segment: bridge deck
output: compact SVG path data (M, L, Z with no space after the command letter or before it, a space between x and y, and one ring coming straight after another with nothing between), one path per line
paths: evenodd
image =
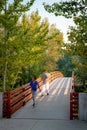
M50 82L50 95L45 95L42 97L41 98L38 94L36 106L34 109L32 106L32 100L30 101L23 107L15 113L13 114L11 119L4 119L0 121L0 130L20 130L59 130L57 129L62 130L83 130L81 129L87 130L87 123L80 121L76 120L72 121L70 121L69 116L70 111L69 108L69 104L70 100L69 98L71 87L71 78L57 78L59 79L55 79L51 84Z
M71 78L59 78L55 80L50 84L50 95L47 96L46 94L42 97L41 98L39 94L37 98L36 106L33 110L32 107L33 109L32 105L32 101L31 101L25 105L25 106L21 108L21 110L16 112L12 117L13 118L23 118L44 119L65 119L69 120L69 97L71 86Z

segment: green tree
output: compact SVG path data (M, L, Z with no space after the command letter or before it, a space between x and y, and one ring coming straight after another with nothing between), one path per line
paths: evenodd
M57 70L62 72L63 73L65 77L71 77L72 76L72 72L75 66L74 65L72 62L72 58L68 55L65 55L64 58L60 58L57 63Z
M30 15L26 15L26 14L22 12L20 16L12 27L8 29L8 36L6 42L7 47L6 49L7 53L8 54L4 55L5 53L3 49L4 48L4 44L3 40L4 40L3 34L4 30L2 29L5 27L1 26L2 28L0 31L0 39L1 37L0 43L1 41L0 48L0 52L1 58L0 56L1 66L0 64L1 70L0 69L2 75L4 70L7 72L6 73L5 75L4 75L6 79L5 80L6 83L5 84L6 86L10 86L13 88L26 83L29 82L30 78L31 78L32 74L36 74L38 77L39 75L44 67L45 67L50 70L53 70L52 65L54 66L55 62L57 59L56 57L55 59L57 52L62 49L60 49L63 42L63 34L54 26L52 24L51 28L48 21L46 18L42 20L38 13L38 11L34 12L33 11ZM6 62L6 68L4 69L3 64L5 64ZM3 80L1 74L1 81ZM47 53L48 51L48 55Z
M59 50L61 50L61 47L63 43L63 34L56 28L57 27L53 25L49 26L49 23L47 19L43 19L41 22L41 18L38 14L38 11L34 12L32 12L31 15L29 15L23 16L22 23L21 22L22 27L20 28L24 28L22 30L25 30L25 33L27 29L27 35L25 35L21 36L26 38L24 39L28 39L28 43L26 40L27 45L28 45L26 49L28 49L27 59L29 59L30 56L30 59L28 63L30 68L32 69L28 69L30 73L31 76L34 72L35 73L38 75L41 73L44 68L48 70L54 70L56 65L57 58L54 57L58 57L55 55L57 54L58 56ZM25 70L26 76L28 74L29 76L29 74L28 72L27 74ZM28 81L30 79L27 79L27 83ZM27 48L31 47L30 48L30 49ZM32 24L33 22L33 26ZM26 29L25 27L26 25ZM20 31L22 32L24 31Z
M87 79L86 76L87 78L87 66L86 68L87 64L87 57L86 59L87 51L87 37L86 39L87 33L87 2L86 0L82 0L76 1L78 0L71 0L73 1L70 1L66 2L68 1L57 3L53 3L51 6L49 5L44 4L45 9L49 12L52 13L53 13L57 16L60 16L61 15L67 18L73 18L74 21L76 25L75 27L70 27L69 32L68 30L68 35L69 43L68 43L64 46L66 46L66 52L69 52L67 53L73 56L73 63L75 64L76 68L76 70L75 68L77 74L82 81L83 79L83 85L84 83Z
M18 20L25 11L28 11L34 2L34 0L29 0L31 1L25 4L27 5L24 5L22 4L23 0L14 0L13 3L11 3L10 5L9 0L5 0L3 1L1 0L0 3L0 31L4 32L3 33L3 37L2 35L0 43L1 53L1 57L2 65L1 63L0 68L2 68L2 72L1 76L3 76L3 88L5 92L6 84L6 83L8 79L8 74L9 68L8 66L10 62L10 58L9 58L11 50L12 45L13 46L12 42L9 42L13 39L11 38L14 38L14 33L15 29L17 32L17 28L16 25ZM17 55L17 53L15 54L15 53L14 51L14 55L16 55Z
M48 70L49 68L52 72L56 67L56 63L60 56L60 54L63 44L63 35L60 31L60 30L57 29L55 25L51 25L49 29L48 37L49 35L50 37L50 39L48 39L47 43L49 47L48 48L46 51L45 55L46 55L48 56L45 56L44 61L45 59L45 65L48 66Z
M80 1L75 0L71 0L69 1L62 2L56 3L58 2L51 4L53 5L49 5L45 3L43 3L44 7L46 10L47 11L50 13L53 13L57 16L61 16L61 15L67 18L72 18L74 16L80 16L82 14L83 17L83 14L86 15L86 10L87 2L86 4L87 1L85 0L78 0Z

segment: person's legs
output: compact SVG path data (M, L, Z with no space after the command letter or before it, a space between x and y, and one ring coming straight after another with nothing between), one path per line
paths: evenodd
M35 102L36 96L36 91L32 91L32 96L33 102L33 106L35 106Z
M48 96L49 94L49 82L47 82L46 85L46 92Z
M49 95L49 82L46 83L44 83L42 88L41 95L42 97L46 91L47 95Z
M43 96L45 91L45 84L43 84L41 92L41 96Z

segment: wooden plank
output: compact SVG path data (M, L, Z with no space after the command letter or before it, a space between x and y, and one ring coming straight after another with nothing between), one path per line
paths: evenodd
M23 99L23 94L21 93L22 94L18 95L12 99L11 98L10 104L11 102L11 106L15 104L19 101Z
M16 111L21 107L23 106L23 101L21 101L19 102L13 106L11 108L11 114L12 114Z

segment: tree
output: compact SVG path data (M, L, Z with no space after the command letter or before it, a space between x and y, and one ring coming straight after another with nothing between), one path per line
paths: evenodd
M3 33L3 35L1 39L3 39L0 42L2 43L0 44L1 50L1 59L3 63L1 64L0 69L2 66L3 70L2 68L3 74L1 76L3 75L3 88L5 92L6 85L6 81L8 80L6 80L8 76L8 74L7 74L9 70L8 66L10 61L9 57L10 53L10 51L12 44L10 46L10 42L8 41L13 40L10 38L14 36L14 31L18 29L17 28L16 25L18 20L22 14L23 13L26 11L28 11L34 2L36 0L29 0L31 1L25 4L27 5L24 5L22 4L23 0L14 0L14 1L11 5L8 0L1 0L0 3L0 31L4 32Z
M22 22L19 24L23 25L21 26L22 30L21 32L26 32L26 35L22 35L23 39L28 39L26 40L27 48L25 49L28 49L28 53L25 55L29 56L27 57L28 63L31 69L30 69L27 68L28 71L29 69L30 75L31 77L33 73L36 73L38 75L42 72L43 68L44 68L50 71L55 69L56 61L58 59L54 57L57 57L56 54L58 55L59 51L60 50L63 43L63 36L61 32L53 25L49 26L49 23L47 19L43 19L41 22L41 17L39 15L37 10L36 12L32 12L31 15L27 15L23 16ZM26 76L28 74L29 76L29 74L28 72L27 74L25 70ZM33 22L33 27L32 25ZM30 56L30 61L29 59ZM27 81L28 82L29 78Z
M72 58L68 55L65 55L64 58L60 58L57 62L57 70L61 71L64 75L66 77L71 77L72 73L73 70L75 66L74 65L72 62Z
M68 43L64 46L66 46L66 52L72 56L73 56L73 63L75 64L76 68L75 70L77 70L76 73L78 73L79 78L82 80L83 80L83 85L84 83L87 79L86 76L87 78L87 66L86 68L87 64L87 57L86 59L87 51L87 37L86 39L87 33L87 10L86 12L87 8L87 2L86 0L82 0L76 1L78 0L71 0L73 1L60 2L59 4L57 3L52 4L51 6L49 5L44 4L45 9L49 12L52 13L53 13L57 16L60 16L61 15L67 18L73 18L74 21L76 25L76 27L70 27L69 32L68 30L68 35L69 43ZM77 60L74 59L76 58Z
M51 4L53 5L48 5L45 3L43 3L44 7L46 10L47 11L50 13L53 13L57 16L61 16L61 15L67 18L72 18L74 16L78 16L82 14L85 14L86 16L86 7L87 5L86 0L78 0L80 1L75 0L71 0L69 1L62 2L56 3Z
M51 69L52 72L56 67L56 63L60 56L60 52L62 48L63 44L63 35L60 31L60 30L57 29L55 25L51 25L49 29L48 37L49 35L51 38L50 40L49 38L47 42L49 47L48 48L45 55L48 55L46 56L45 57L45 64L49 67L47 68Z
M57 55L61 49L61 47L63 43L63 36L61 32L57 29L56 30L56 26L50 26L48 21L46 18L41 21L41 17L39 16L38 11L34 12L33 12L29 15L23 14L20 19L19 18L15 25L13 29L12 27L11 33L9 30L9 36L7 40L7 47L8 55L7 62L6 79L6 86L10 86L13 88L19 85L25 84L25 83L29 82L30 79L32 75L36 73L37 77L40 74L44 66L45 68L49 70L53 70L55 67L55 63L57 59L56 57L56 53ZM5 56L1 54L5 53L3 51L3 47L4 47L2 43L3 39L3 30L4 29L0 30L1 43L0 46L1 52L0 50L1 59L0 57L1 63L0 65L1 69L1 73L3 73L3 65ZM1 82L2 80L2 75L1 77Z

